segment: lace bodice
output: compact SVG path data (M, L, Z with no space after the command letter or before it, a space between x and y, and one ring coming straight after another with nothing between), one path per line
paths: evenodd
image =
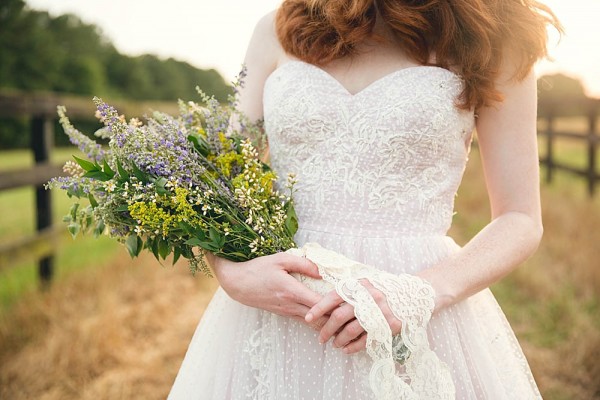
M264 90L264 118L270 146L271 164L283 182L289 172L295 173L299 181L295 195L296 207L301 227L311 229L322 229L359 235L371 232L382 236L388 232L415 236L445 234L451 222L455 194L463 174L474 124L474 112L457 109L454 104L463 87L461 78L449 70L432 66L408 67L384 76L356 94L351 94L331 75L316 66L300 61L291 61L282 65L268 77Z

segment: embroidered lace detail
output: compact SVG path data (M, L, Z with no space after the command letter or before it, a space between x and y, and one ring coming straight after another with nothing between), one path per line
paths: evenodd
M430 348L426 330L434 305L435 294L433 288L424 280L408 274L394 275L364 264L358 263L332 251L323 248L315 243L308 243L300 249L290 249L289 253L305 256L316 264L323 279L318 280L297 274L292 274L311 289L324 295L333 289L348 303L354 306L355 316L367 333L367 352L372 360L369 376L369 384L377 399L385 400L402 399L423 399L442 400L455 399L455 390L449 369ZM396 318L402 321L401 340L394 340L391 330L382 312L369 292L361 282L364 278L384 294L390 307ZM409 354L403 366L397 366L394 359L399 352L406 355L403 346L408 350Z
M266 314L262 319L262 327L254 331L251 335L244 343L243 352L247 354L251 370L254 376L255 385L248 389L246 395L246 399L257 400L269 399L269 377L268 375L269 367L272 363L273 354L272 345L269 335L271 331L270 320L270 315Z
M304 62L292 61L278 68L267 80L264 99L265 121L271 152L271 164L282 178L290 172L298 174L296 209L301 223L336 226L340 220L349 220L348 209L340 209L339 203L347 204L356 210L368 210L373 219L361 222L361 227L374 230L389 229L397 230L396 221L403 220L406 232L414 234L416 229L444 235L452 220L454 195L462 176L474 123L473 112L457 109L454 103L463 86L461 78L452 72L438 67L416 67L398 71L382 78L355 95L351 95L325 71Z

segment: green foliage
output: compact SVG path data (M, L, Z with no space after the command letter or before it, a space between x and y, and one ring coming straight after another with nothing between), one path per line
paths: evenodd
M195 88L198 84L210 95L221 101L225 101L231 89L216 70L201 70L187 63L171 59L163 60L151 54L133 57L120 54L102 34L97 26L84 23L75 15L50 16L47 12L28 9L23 0L3 0L0 5L0 89L17 89L27 91L47 91L138 100L152 100L173 101L180 98L191 99L198 97ZM0 123L0 148L14 148L27 146L29 141L26 121L14 119L2 119ZM64 140L61 134L57 139Z

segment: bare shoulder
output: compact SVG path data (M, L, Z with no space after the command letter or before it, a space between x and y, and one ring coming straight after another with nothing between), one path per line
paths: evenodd
M252 120L256 120L263 117L263 107L262 102L264 86L266 81L270 75L278 66L284 54L285 54L278 40L275 27L276 10L262 17L257 23L248 47L244 61L244 65L246 69L246 75L243 86L238 93L239 105L239 110Z
M263 62L272 66L272 68L276 68L279 63L279 60L283 57L285 53L278 39L275 26L277 10L273 10L260 18L256 24L251 42L248 51L249 55L254 55L263 59Z
M275 29L275 21L277 13L277 9L275 9L266 14L260 18L256 24L255 31L265 37L276 38Z

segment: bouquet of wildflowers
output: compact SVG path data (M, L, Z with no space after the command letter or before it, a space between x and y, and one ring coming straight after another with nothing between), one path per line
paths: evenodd
M143 123L135 118L128 122L113 108L96 97L97 116L104 125L95 135L109 140L107 149L75 129L68 119L64 106L58 108L60 122L72 143L78 146L88 159L75 158L63 167L68 176L52 179L47 186L64 190L69 196L77 199L64 219L74 237L80 232L92 231L96 236L106 234L125 244L131 256L135 257L144 249L150 250L159 261L173 253L173 264L181 257L188 259L192 272L209 270L203 259L205 250L234 261L243 261L296 247L292 238L298 227L291 197L294 183L293 176L288 177L289 194L283 195L274 189L275 174L259 159L258 150L264 141L260 124L250 124L236 109L234 100L227 107L201 93L204 107L194 102L179 102L180 115L172 116L156 112ZM238 120L238 130L230 125L231 120ZM87 200L85 206L80 203L81 199ZM254 137L254 145L248 137Z

